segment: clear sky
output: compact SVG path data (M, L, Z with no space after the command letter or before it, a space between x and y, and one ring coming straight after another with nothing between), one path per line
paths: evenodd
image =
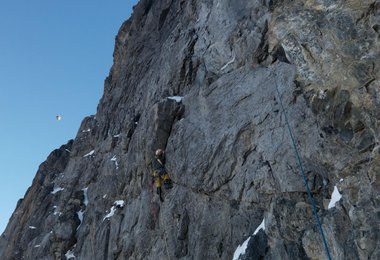
M96 108L103 91L103 84L111 66L115 37L122 22L128 19L137 0L92 1L88 0L1 0L0 5L0 234L2 233L19 199L23 197L27 189L31 184L39 165L46 159L50 152L74 138L83 118L96 113ZM58 122L55 115L61 115L62 119Z

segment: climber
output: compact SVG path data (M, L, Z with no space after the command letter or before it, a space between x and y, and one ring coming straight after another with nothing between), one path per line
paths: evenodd
M165 154L164 150L158 148L155 152L155 158L153 159L152 160L150 164L150 168L154 183L156 187L156 191L159 196L160 200L163 201L162 194L162 190L161 188L163 183L164 188L167 189L171 189L173 186L172 182L166 170L165 165Z

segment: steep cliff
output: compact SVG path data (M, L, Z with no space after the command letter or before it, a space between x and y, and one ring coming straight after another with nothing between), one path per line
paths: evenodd
M288 129L292 130L321 223L332 259L380 259L380 168L379 131L380 107L379 76L380 56L380 2L372 0L262 0L244 1L222 0L141 0L134 10L132 17L122 25L116 38L113 66L105 82L104 93L95 115L84 119L75 139L53 152L40 167L31 186L18 204L0 241L0 259L228 259L232 259L236 247L250 237L243 259L327 259ZM174 189L164 192L164 202L160 202L152 186L147 164L156 148L166 149L167 167L174 182ZM333 208L328 206L334 187L343 195ZM253 234L263 220L266 228Z

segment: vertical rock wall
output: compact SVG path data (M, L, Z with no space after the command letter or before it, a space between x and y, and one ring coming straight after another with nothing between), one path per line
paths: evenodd
M122 25L116 38L113 65L104 85L104 94L98 106L97 114L84 119L75 139L53 152L40 167L32 185L18 204L0 241L0 259L7 259L114 259L231 259L237 246L250 237L245 255L240 259L325 259L323 248L289 135L284 112L288 116L316 204L332 259L380 259L379 136L379 47L380 5L379 1L285 0L236 1L228 0L141 0L134 10L132 17ZM152 187L147 165L157 147L166 149L167 167L174 182L174 189L164 192L164 203L159 201ZM327 209L335 185L343 196L334 208ZM252 235L264 218L265 230ZM174 96L184 97L179 101L168 98Z

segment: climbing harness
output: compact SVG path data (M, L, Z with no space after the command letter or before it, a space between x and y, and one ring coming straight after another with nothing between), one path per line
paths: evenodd
M279 100L280 105L284 115L286 124L288 129L289 133L296 156L300 170L302 174L304 182L308 195L310 201L312 205L313 211L322 240L326 255L328 259L329 260L331 260L331 258L328 246L324 234L321 222L317 212L316 204L311 192L303 166L298 150L296 144L294 136L291 128L289 122L282 100L278 87L277 81L277 77L275 77L275 84L276 90Z
M156 159L159 164L160 164L162 168L159 170L157 170L153 169L153 171L152 175L155 181L156 186L157 188L161 188L163 183L164 188L167 190L173 188L173 183L168 174L166 171L165 167L161 160L160 159Z

